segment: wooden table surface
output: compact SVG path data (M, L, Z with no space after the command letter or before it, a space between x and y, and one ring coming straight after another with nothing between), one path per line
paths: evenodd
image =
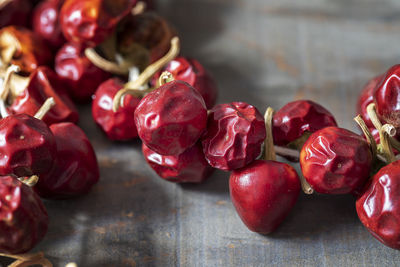
M302 195L290 215L275 233L265 236L250 232L241 222L230 201L228 187L228 173L218 171L203 185L178 185L161 180L146 164L141 154L141 142L115 143L107 140L93 123L89 106L83 106L81 110L81 125L93 142L101 168L101 180L88 195L72 200L45 202L51 219L49 232L42 243L34 250L43 250L58 267L72 261L83 267L90 266L400 266L400 253L382 245L371 236L358 220L352 196ZM159 2L159 12L170 20L181 35L184 54L198 58L214 76L220 88L219 102L245 101L256 106L263 112L269 104L276 109L294 99L307 98L317 101L333 112L342 127L357 130L353 118L358 93L369 78L381 73L394 64L399 63L400 53L400 1L391 0L164 0Z

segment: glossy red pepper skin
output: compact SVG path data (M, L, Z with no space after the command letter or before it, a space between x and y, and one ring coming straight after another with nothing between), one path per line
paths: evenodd
M368 180L372 162L372 155L368 144L363 137L345 129L336 127L327 127L312 134L305 143L300 154L300 164L304 177L314 190L320 193L329 194L343 194L350 193L362 186Z
M373 128L374 127L367 112L367 108L369 104L374 103L374 91L379 83L380 83L384 75L380 75L370 80L364 87L359 96L357 106L357 113L361 115L363 119L369 128Z
M62 33L60 24L59 19L60 10L64 0L46 0L39 3L34 9L33 14L32 26L35 33L40 36L44 39L54 48L60 48L66 41Z
M35 192L28 186L19 181L14 176L1 176L0 181L0 253L17 254L24 253L30 250L43 239L47 231L49 222L47 212L42 202Z
M215 104L218 94L218 90L215 81L205 69L197 60L183 57L178 57L170 62L163 70L171 73L176 80L180 80L186 82L196 89L202 96L208 109L211 109ZM161 71L154 76L152 83L155 86L161 73Z
M337 126L334 116L326 109L320 105L310 100L298 100L296 101L290 102L277 111L275 113L273 117L273 128L272 128L274 139L274 144L281 146L285 146L292 142L293 142L300 138L306 133L312 133L323 128L331 126Z
M361 196L356 200L356 208L358 216L363 224L374 237L387 246L396 249L400 249L400 174L400 161L398 160L380 169L379 172L374 175L365 188Z
M31 0L14 0L12 1L11 1L2 8L0 10L0 28L11 25L20 26L28 26L29 19L32 6Z
M165 19L153 12L145 12L136 16L131 15L122 20L118 26L116 31L117 41L117 51L126 59L143 70L148 65L154 62L164 56L170 48L170 41L176 34L175 32Z
M383 77L376 87L374 91L374 101L376 105L376 108L378 115L382 121L389 123L393 125L397 128L400 128L400 106L399 102L400 96L400 65L394 65L384 74L381 76Z
M229 171L243 167L255 160L260 154L261 150L261 146L266 137L266 133L264 119L258 110L253 106L243 102L233 102L228 104L220 104L215 106L209 113L207 126L207 130L202 139L203 150L207 161L212 167L226 171Z
M244 223L251 231L263 234L267 234L273 232L282 222L296 203L301 189L299 178L294 168L287 164L274 161L257 160L243 168L235 170L231 173L229 181L230 195L237 212Z
M136 0L65 0L60 13L60 21L62 30L64 35L68 41L82 44L93 47L104 41L114 30L118 22L124 17L129 14L136 3Z
M132 139L138 137L136 126L133 117L135 111L141 99L135 97L131 95L126 95L124 98L124 104L115 113L112 109L113 98L119 90L123 88L124 84L119 78L112 78L102 83L97 90L94 96L92 104L92 115L94 120L105 133L109 139L119 141Z
M30 79L27 87L20 96L15 98L9 109L14 114L24 113L32 116L36 113L46 100L48 98L52 96L56 104L49 110L43 118L43 121L48 125L55 123L69 121L75 123L77 123L79 119L78 111L68 95L65 86L56 73L47 67L39 67L30 75Z
M55 69L57 73L69 86L69 93L72 98L80 102L89 101L99 85L104 81L110 77L110 74L93 65L84 54L84 48L80 45L71 43L67 43L57 53L55 60Z
M0 120L0 134L3 140L0 145L0 175L6 175L13 174L19 177L35 175L41 175L47 173L52 167L56 153L56 147L54 137L47 125L42 121L26 114L11 115Z
M27 73L33 72L37 67L50 64L52 60L52 53L43 39L30 30L22 27L11 26L0 29L0 57L5 65L13 64L19 66L21 71ZM14 49L14 51L11 57L7 54Z
M178 183L202 183L210 176L214 169L208 164L204 157L204 152L203 154L201 143L197 143L180 154L171 156L161 155L153 151L144 144L142 146L142 152L147 162L154 171L162 178L168 181Z
M50 128L55 137L57 148L57 155L52 169L48 174L40 176L39 182L34 187L35 191L42 197L60 199L70 198L87 193L99 179L99 168L94 150L90 142L85 134L79 127L74 124L66 122L67 123L59 123L51 125Z
M206 128L207 120L207 110L203 98L195 89L185 82L176 80L165 84L145 96L141 101L135 111L134 117L139 136L144 143L152 150L162 155L175 155L180 154L196 143Z

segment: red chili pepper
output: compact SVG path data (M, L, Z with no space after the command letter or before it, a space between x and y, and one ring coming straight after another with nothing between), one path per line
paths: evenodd
M320 193L331 194L344 194L349 193L361 187L368 179L372 163L372 155L368 143L361 136L342 128L334 127L327 127L312 134L308 139L301 150L300 159L300 164L304 177L314 190Z
M45 0L37 5L34 10L33 14L33 18L32 25L34 32L40 36L48 42L52 47L57 48L61 47L66 41L62 33L60 24L59 19L60 10L64 0Z
M357 213L361 221L368 230L374 237L387 246L396 249L400 249L400 174L400 161L396 161L382 168L379 172L375 174L365 188L361 196L356 203L356 207Z
M240 217L247 227L252 231L264 234L272 233L281 223L288 214L295 204L299 195L301 186L300 185L299 178L294 168L287 164L275 161L257 160L243 168L235 170L230 174L229 185L231 199Z
M48 198L68 198L87 193L99 179L99 168L94 150L90 142L85 134L79 127L74 124L66 122L67 123L59 123L51 125L50 128L55 138L57 150L53 167L47 174L40 176L39 180L34 189L40 196Z
M31 73L38 67L42 65L48 65L52 60L51 50L47 46L45 42L42 38L31 31L22 27L8 26L0 30L0 59L5 66L12 64L19 66L22 72Z
M91 63L84 54L84 48L80 45L71 43L67 43L57 53L55 60L55 69L58 75L65 80L65 82L69 85L70 89L69 93L71 97L78 101L88 101L99 85L104 81L110 77L109 73L105 72Z
M88 46L92 47L97 45L104 41L114 30L117 24L124 16L128 15L133 7L136 3L136 0L65 0L60 13L60 23L65 37L71 42L79 43Z
M68 96L66 87L57 75L50 69L46 67L39 67L30 75L27 87L22 93L22 94L15 98L8 110L15 114L24 113L33 116L49 97L53 97L56 105L49 110L44 117L43 120L48 126L54 123L69 121L75 123L79 120L79 115L75 106Z
M35 192L28 186L19 181L15 177L9 176L1 176L0 181L0 253L18 254L26 252L30 250L38 243L42 240L46 233L48 228L48 214L42 202Z
M143 143L142 148L143 155L148 163L159 176L167 181L179 183L200 183L205 181L210 176L214 169L208 164L204 157L200 141L193 146L184 151L182 154L169 156L159 154L153 151Z
M96 91L92 104L92 114L95 121L106 134L109 139L114 140L126 140L138 137L137 129L133 118L133 114L141 99L134 97L131 95L125 95L124 100L124 105L119 108L115 113L112 108L114 96L123 86L123 82L117 78L112 78L102 83Z
M180 154L196 143L206 128L207 118L207 110L202 97L195 89L185 82L176 80L165 84L145 96L141 101L134 114L135 123L141 140L151 149L156 152L163 155L175 155Z
M229 104L220 104L215 106L210 112L208 118L207 130L202 139L202 143L205 156L208 162L212 167L227 171L241 168L252 162L260 155L261 149L261 145L266 137L266 133L264 120L261 114L255 107L243 102L234 102Z
M218 91L215 81L205 69L197 60L183 57L178 57L170 62L162 71L166 71L170 72L173 76L175 80L180 80L186 82L196 89L202 96L208 109L211 109L214 105L217 99ZM154 77L152 81L153 86L155 86L162 72L158 72Z

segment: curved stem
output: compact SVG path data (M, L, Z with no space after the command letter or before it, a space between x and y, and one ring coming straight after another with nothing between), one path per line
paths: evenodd
M362 118L361 115L357 115L354 119L360 127L362 130L370 146L371 151L372 153L373 159L375 159L377 152L377 145L375 140L372 134L367 126L365 122Z
M273 142L272 127L272 121L274 110L270 107L268 107L264 115L265 124L266 132L266 138L264 144L265 148L264 149L264 159L267 160L276 160L276 155Z
M86 48L84 52L86 57L97 67L107 72L109 72L118 75L127 75L129 72L129 66L121 65L114 62L108 60L99 55L95 49L96 48Z
M389 140L390 136L395 130L393 126L387 124L383 127L377 115L375 105L376 104L372 103L367 106L367 112L375 128L379 131L380 141L380 142L382 149L381 153L388 163L393 162L395 159Z
M30 187L34 187L32 186L36 185L39 180L39 177L37 175L33 175L29 177L18 177L17 179L23 183L29 186Z
M0 92L0 100L5 101L6 101L10 90L10 83L12 74L13 74L21 69L19 67L15 65L11 65L11 66L7 68L3 82L1 94Z
M147 7L146 3L142 1L138 1L134 7L132 8L131 13L131 14L135 16L135 15L139 15L145 12L145 11Z
M0 9L1 9L14 0L0 0Z
M138 91L142 85L148 82L153 76L156 73L172 60L179 54L180 48L179 37L175 37L171 39L171 47L167 54L163 57L147 67L139 76L136 80L132 81L125 84L124 88L117 92L118 93L114 96L113 103L113 111L116 112L120 106L123 106L123 96L131 91Z
M16 255L1 253L0 254L1 257L5 257L17 260L8 266L12 267L26 267L35 265L39 265L45 267L51 267L53 266L51 262L47 259L44 257L44 253L42 252L37 252L39 253L20 254Z
M34 116L36 118L42 120L43 118L46 114L55 104L54 98L52 97L48 98L47 98L43 105L40 108L36 113Z

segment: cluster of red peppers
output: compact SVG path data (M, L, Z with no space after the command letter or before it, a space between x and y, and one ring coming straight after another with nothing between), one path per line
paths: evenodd
M254 106L243 102L235 102L216 105L217 87L211 76L197 60L179 56L180 44L175 30L161 17L149 9L152 3L133 0L11 0L0 2L0 76L2 80L0 102L0 212L0 253L22 253L30 250L44 237L48 224L48 215L40 198L68 198L86 193L99 179L99 170L93 147L83 131L76 125L79 117L74 101L80 103L92 100L92 117L110 140L121 141L139 138L143 141L142 152L149 165L162 179L179 183L199 183L205 181L215 169L231 172L229 184L232 201L240 217L250 230L265 234L275 230L294 206L302 189L307 195L316 192L323 194L352 194L357 197L356 208L361 221L375 237L388 246L400 249L400 193L400 163L394 156L400 149L400 96L400 66L395 66L369 82L361 94L358 105L360 115L356 119L365 136L338 127L332 113L311 100L300 100L289 103L277 111L269 107L263 116ZM276 154L301 164L301 175L289 164L277 161Z

